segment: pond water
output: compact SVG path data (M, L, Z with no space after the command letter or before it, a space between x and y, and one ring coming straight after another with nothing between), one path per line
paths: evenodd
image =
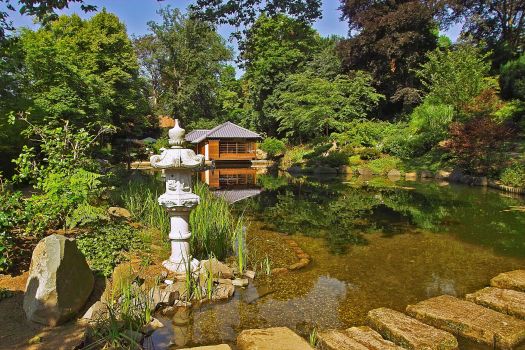
M154 333L151 341L159 348L226 343L234 344L237 335L242 329L286 326L306 337L313 329L342 328L363 324L369 309L387 307L402 311L408 305L437 295L448 294L461 297L487 285L490 279L501 272L525 267L525 212L519 210L525 203L525 198L491 190L436 182L391 182L385 179L335 178L328 179L257 175L257 182L261 188L260 194L234 203L236 208L248 214L251 219L249 234L256 235L263 231L273 231L289 235L313 258L309 266L296 272L259 279L244 290L237 289L232 300L219 304L206 305L188 315L176 315L173 320L162 319L168 326Z

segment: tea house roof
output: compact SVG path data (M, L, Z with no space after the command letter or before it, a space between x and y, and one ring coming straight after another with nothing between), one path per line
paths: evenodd
M228 122L221 124L210 130L199 129L189 132L186 136L186 141L193 143L198 143L206 139L234 139L238 138L247 139L259 139L262 137L260 135L254 132L235 124L228 121Z

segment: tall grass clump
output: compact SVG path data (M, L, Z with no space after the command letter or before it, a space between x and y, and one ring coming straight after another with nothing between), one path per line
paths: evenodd
M229 203L225 200L213 194L204 183L196 183L194 187L194 191L200 198L200 204L191 212L190 219L190 226L192 231L191 244L193 254L199 258L214 255L217 259L222 260L236 247L235 251L239 256L244 256L243 250L243 244L239 245L238 240L244 236L243 230L246 225L242 216L238 218L232 213Z
M165 210L158 202L158 197L165 192L164 183L153 176L142 176L133 179L126 184L121 193L121 198L124 205L130 212L135 220L139 221L148 227L157 229L162 232L169 232L170 228L169 218Z
M197 182L194 187L194 191L200 198L200 203L190 214L190 228L192 233L191 242L192 254L199 259L205 258L212 255L221 261L234 251L237 256L239 264L246 265L244 237L245 219L241 216L236 218L228 202L212 193L205 184ZM123 188L120 196L124 206L130 211L134 219L148 227L157 229L163 233L168 233L170 229L169 217L165 209L157 203L158 197L165 192L163 182L152 176L147 177L140 177L132 180Z
M110 301L105 305L106 309L104 314L98 315L93 326L89 328L87 339L89 344L83 349L142 349L141 340L137 338L141 331L144 325L148 324L153 319L152 312L154 307L151 297L148 292L130 283L122 283L116 293L112 295Z

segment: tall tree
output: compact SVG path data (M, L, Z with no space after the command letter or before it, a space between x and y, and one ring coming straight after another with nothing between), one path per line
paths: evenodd
M501 64L506 62L510 59L516 58L519 54L525 52L525 0L451 0L451 3L457 13L464 17L463 35L473 37L476 41L486 43L488 51L492 50L494 62L497 68Z
M10 20L9 19L10 12L18 12L23 15L35 16L37 20L45 23L57 18L55 11L60 9L67 8L70 3L81 3L81 9L87 12L96 10L96 6L84 4L84 0L14 0L0 0L0 5L4 5L4 9L0 9L0 40L4 40L6 36L6 32L12 31L14 29Z
M437 38L434 33L435 23L433 18L435 11L420 0L341 0L341 8L344 18L348 20L350 30L352 34L350 38L340 43L338 50L343 61L343 66L347 71L356 70L364 70L372 73L374 84L380 93L384 94L390 102L397 103L397 107L391 104L386 112L397 112L402 105L412 105L420 101L417 91L418 81L413 72L423 61L426 52L435 48L437 44Z
M139 57L142 69L151 82L155 111L160 114L174 115L184 120L186 125L201 119L211 120L216 118L219 108L217 93L220 84L219 79L222 71L233 55L231 48L227 47L224 40L218 35L213 26L200 20L191 19L184 15L177 9L168 8L158 11L162 17L161 23L148 22L151 33L135 40L135 47Z
M242 41L242 38L256 21L262 13L269 17L273 17L280 14L288 16L306 24L311 23L322 16L321 7L321 0L196 0L194 4L190 5L190 9L197 18L217 24L227 24L236 28L232 35ZM242 31L238 28L244 27Z
M61 17L36 31L24 29L20 38L24 52L24 67L27 84L23 87L25 97L31 100L31 112L33 118L51 125L61 126L64 120L68 120L73 127L87 127L105 125L113 125L121 136L139 133L146 121L145 117L148 113L146 96L142 93L143 82L139 77L138 63L131 41L127 35L125 26L119 21L118 17L104 10L88 20L83 20L76 15Z
M335 131L339 132L344 131L349 122L355 119L365 118L370 110L374 108L383 96L377 93L371 85L371 76L364 72L355 72L351 77L339 75L331 79L319 77L311 70L306 71L290 75L286 79L267 100L265 106L267 115L274 117L279 123L278 131L283 132L286 136L301 142L305 141L321 134L328 134Z
M287 76L300 70L311 58L313 54L319 50L321 41L317 32L311 27L305 23L283 15L277 15L273 17L262 15L249 31L244 52L242 57L245 63L246 72L244 77L247 81L249 97L256 113L252 126L271 134L276 131L276 121L264 116L263 109L264 102L278 84L285 80Z

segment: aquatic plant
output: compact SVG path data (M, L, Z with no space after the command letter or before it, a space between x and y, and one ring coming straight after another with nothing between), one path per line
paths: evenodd
M152 312L154 307L150 293L130 281L126 281L121 284L117 290L112 289L112 295L107 303L105 312L96 319L94 324L88 331L88 344L83 349L96 349L100 348L117 349L143 349L140 343L142 336L141 331L144 325L152 321Z
M245 221L242 215L237 217L233 212L228 202L212 193L204 183L196 183L194 187L195 193L200 196L200 203L192 212L190 216L190 225L192 233L191 242L192 254L199 258L213 255L220 260L224 260L234 249L237 254L241 263L244 256L244 244L238 244L242 237L243 229L245 226Z
M204 183L196 183L193 190L200 198L200 203L190 214L190 226L192 234L190 243L193 255L199 259L212 255L221 261L234 251L234 247L238 247L236 243L237 237L245 225L245 220L242 216L238 217L234 214L228 202L212 193ZM148 227L155 228L162 232L169 232L170 228L168 215L163 207L159 205L157 200L160 194L164 192L161 182L152 176L135 178L122 188L120 196L124 206L130 211L134 219L139 221Z

